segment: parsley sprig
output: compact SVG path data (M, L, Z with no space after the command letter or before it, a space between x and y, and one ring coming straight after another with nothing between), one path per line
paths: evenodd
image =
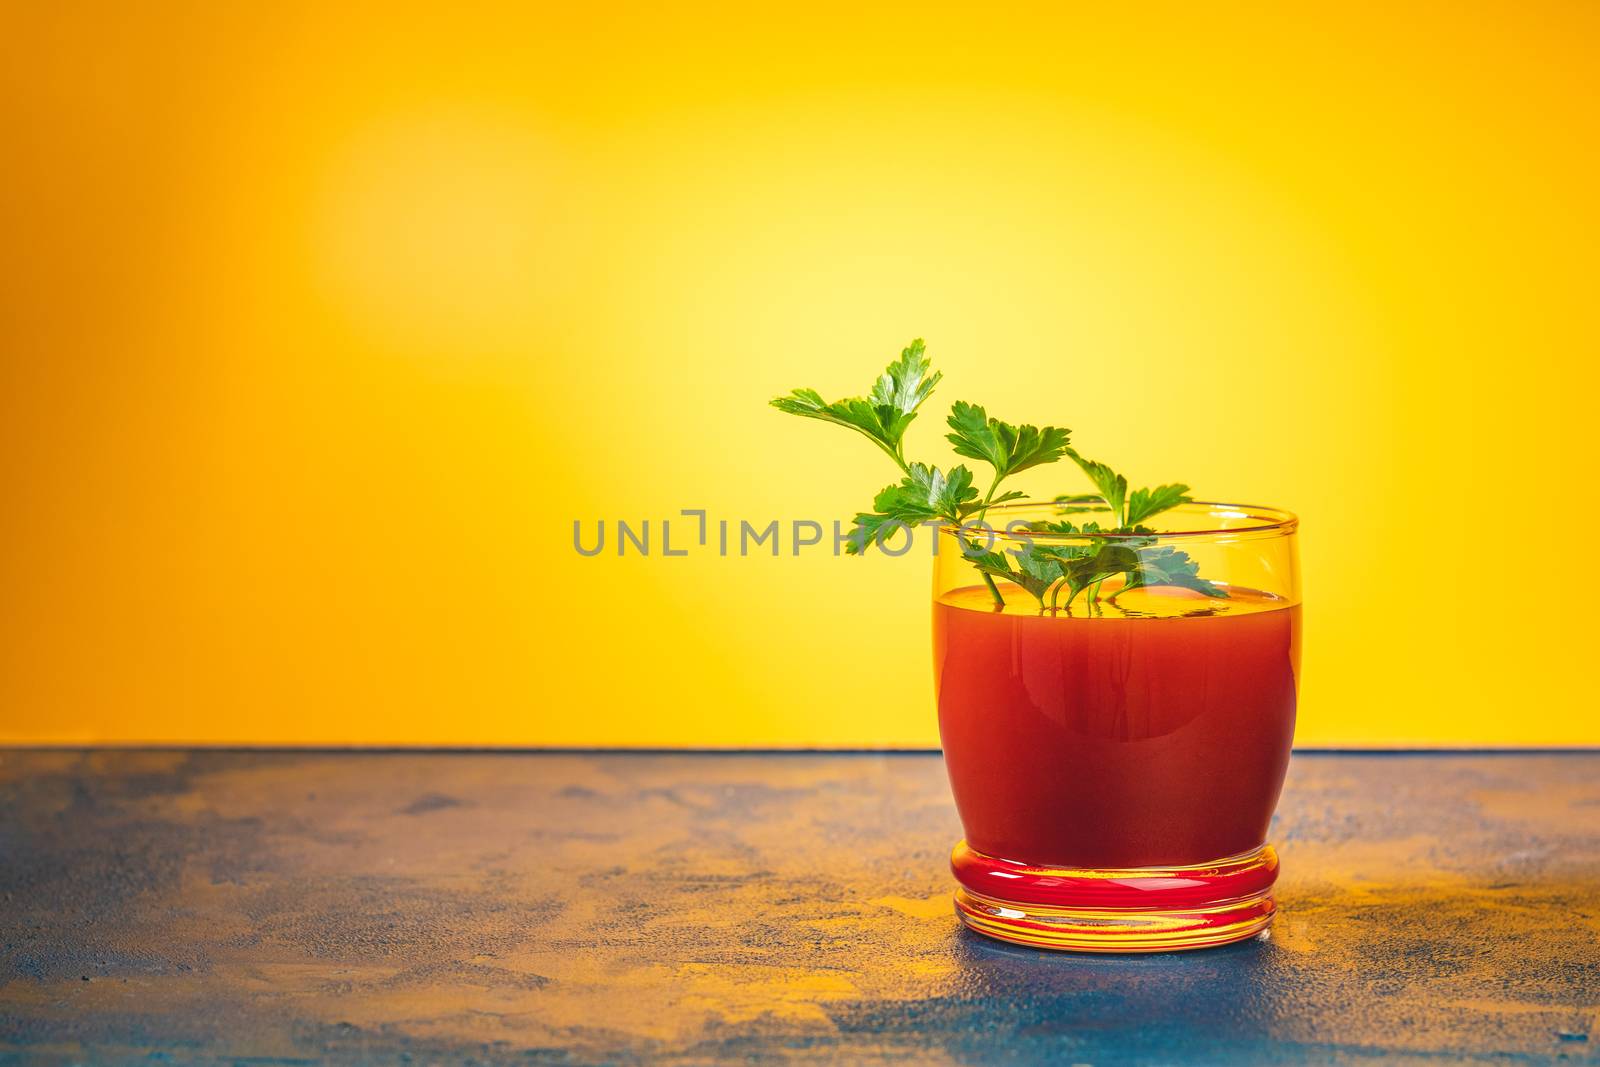
M905 459L904 434L943 375L932 370L922 339L916 339L880 375L867 396L826 402L815 389L797 389L770 402L783 412L834 423L864 435L895 462L903 477L874 496L873 510L855 515L858 534L846 547L855 554L899 529L933 522L956 527L966 555L981 575L998 607L1005 603L994 578L1004 578L1033 595L1043 610L1070 612L1074 601L1086 592L1089 612L1097 610L1102 583L1120 575L1124 582L1107 600L1140 586L1170 585L1191 589L1212 597L1227 597L1226 590L1198 576L1198 565L1183 551L1158 544L1154 531L1142 524L1157 514L1190 501L1188 485L1174 483L1130 491L1127 479L1103 463L1085 458L1070 445L1070 430L1052 426L1014 425L989 415L981 406L957 400L946 421L951 431L945 436L959 456L986 464L993 471L986 491L979 493L971 470L964 464L945 469ZM1096 519L1077 525L1067 519L1029 523L1024 532L1085 537L1083 544L1021 539L1021 546L1002 553L979 545L969 532L982 524L990 506L1027 497L1018 490L1000 491L1003 482L1014 474L1070 456L1088 478L1096 492L1055 497L1062 515L1109 512L1113 523L1105 528ZM1116 539L1096 540L1105 533Z

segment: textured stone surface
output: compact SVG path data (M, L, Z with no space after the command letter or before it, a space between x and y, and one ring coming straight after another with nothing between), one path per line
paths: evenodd
M1364 1062L1383 1053L1403 1061L1600 1062L1600 756L1297 756L1274 833L1283 857L1282 912L1269 940L1198 953L1131 958L1052 955L987 942L959 929L950 911L947 854L959 831L937 756L284 754L10 752L0 757L0 1061L55 1062L412 1062L707 1063L767 1059L989 1063Z

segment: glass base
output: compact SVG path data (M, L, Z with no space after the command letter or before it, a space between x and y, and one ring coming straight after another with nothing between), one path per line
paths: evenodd
M1008 942L1042 948L1090 952L1164 952L1217 946L1254 937L1269 927L1276 907L1271 892L1279 868L1276 853L1269 845L1238 855L1199 865L1118 869L1078 869L1035 867L982 854L960 842L952 853L952 869L960 885L955 894L956 912L963 923L980 934Z

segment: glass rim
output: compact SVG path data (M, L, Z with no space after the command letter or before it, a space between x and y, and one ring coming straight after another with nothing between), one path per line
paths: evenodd
M1027 501L995 505L987 509L988 517L961 525L941 524L937 532L958 535L963 532L1016 541L1031 540L1058 541L1104 541L1218 537L1285 535L1295 533L1299 523L1298 515L1284 509L1268 506L1204 500L1192 500L1167 511L1166 515L1180 513L1185 509L1204 509L1205 515L1223 511L1236 513L1235 517L1257 520L1245 525L1222 528L1213 526L1203 529L1181 529L1143 534L1108 532L1059 533L1047 531L1008 531L1004 521L996 523L989 520L997 513L1016 513L1060 508L1055 502Z

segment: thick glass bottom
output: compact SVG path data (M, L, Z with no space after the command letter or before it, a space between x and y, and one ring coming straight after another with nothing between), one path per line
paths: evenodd
M1246 853L1199 865L1099 870L1035 867L978 853L961 842L952 853L952 869L960 885L955 894L956 911L962 922L977 932L1003 941L1049 949L1095 952L1162 952L1217 946L1257 936L1270 925L1275 908L1271 890L1279 871L1276 853L1268 844Z

